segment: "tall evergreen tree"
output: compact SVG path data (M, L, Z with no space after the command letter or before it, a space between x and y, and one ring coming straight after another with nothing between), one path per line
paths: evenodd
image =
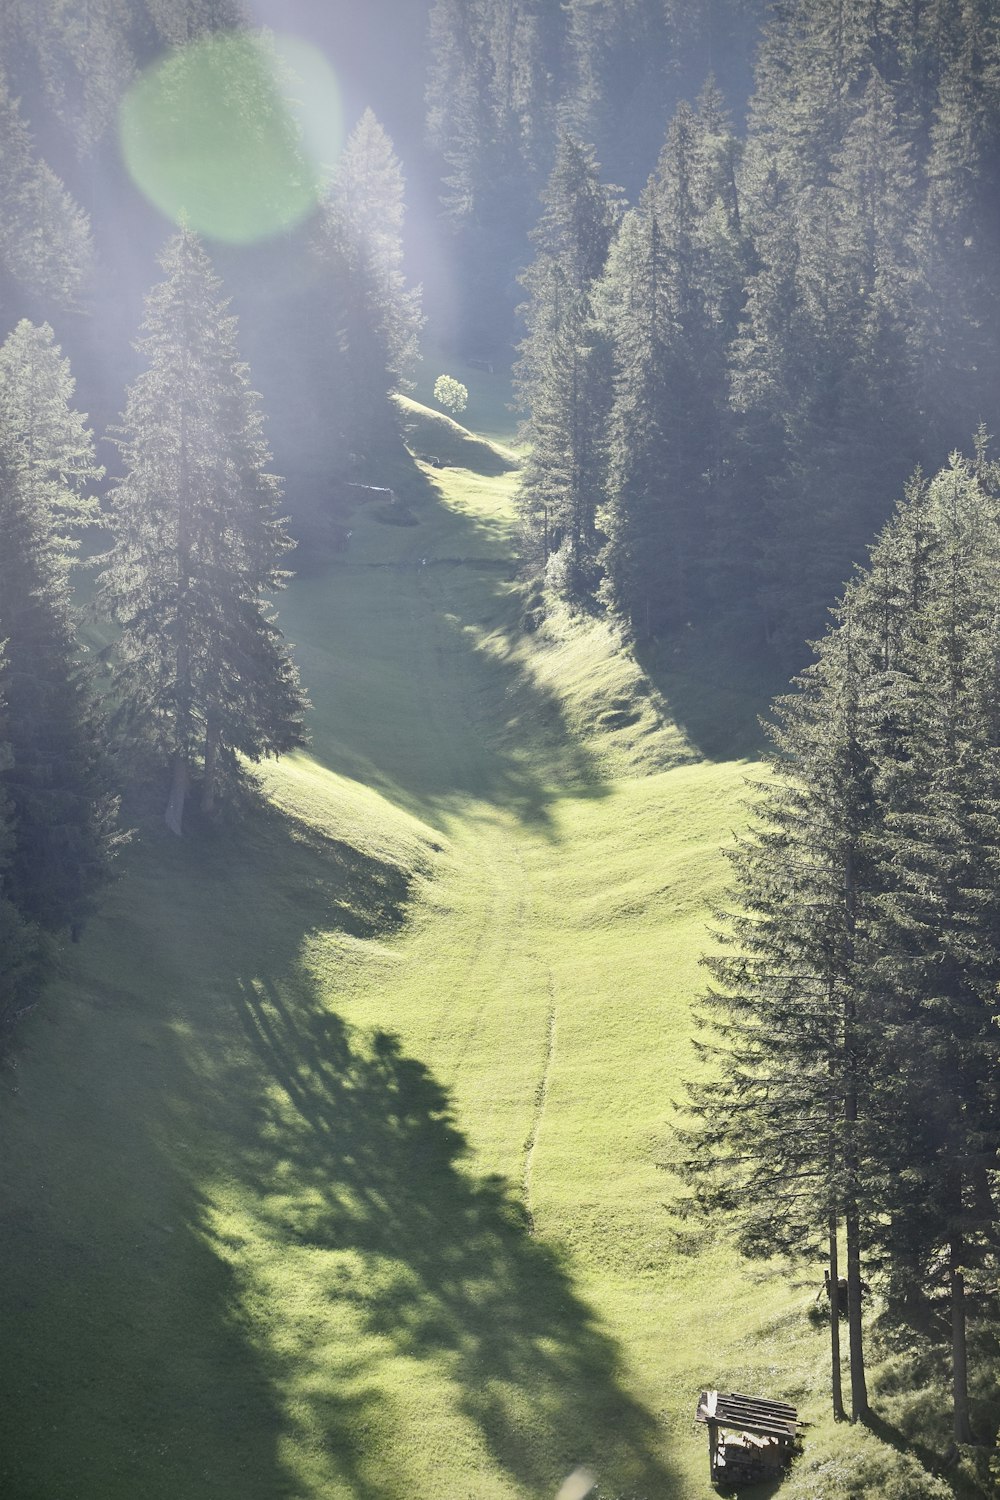
M19 448L24 467L22 482L34 507L46 518L54 549L65 556L80 544L74 533L96 521L99 511L97 501L86 489L101 478L104 470L96 463L93 438L84 416L71 407L75 386L68 360L63 357L48 323L38 326L21 319L0 348L0 425Z
M285 581L280 560L291 544L277 516L278 482L268 471L261 415L236 347L236 327L206 255L195 236L184 229L168 244L161 262L167 278L149 296L140 348L149 365L129 390L120 442L126 474L112 491L109 523L115 540L100 578L100 599L121 630L112 681L125 725L150 738L170 774L165 819L172 832L181 834L186 799L194 775L200 774L202 808L212 812L218 788L238 776L238 753L255 760L301 744L304 702L296 672L266 596Z
M876 75L835 111L840 138L827 141L816 165L819 181L802 181L801 167L785 167L782 153L762 158L759 139L752 144L744 183L758 268L748 284L747 313L733 353L733 401L742 420L741 486L760 510L759 597L770 641L791 656L822 619L822 608L864 553L868 539L884 519L886 502L920 452L923 425L917 403L919 387L913 288L917 276L910 230L915 201L910 153L902 137L890 92Z
M0 74L0 199L5 207L0 223L0 299L6 301L25 292L54 301L62 307L77 305L92 264L93 252L89 221L48 164L39 157L17 101L11 98Z
M603 270L620 212L617 194L601 183L596 159L591 149L564 133L544 199L545 208L534 235L538 256L522 278L530 298L523 311L527 328L515 374L519 401L529 413L525 429L530 451L519 494L525 553L543 567L557 553L552 579L559 591L571 596L591 591L596 583L597 532L596 512L604 481L605 463L603 437L609 403L610 366L592 311L592 289Z
M345 410L347 439L352 450L363 457L381 451L396 432L398 423L390 395L409 379L419 358L418 338L423 321L420 309L420 289L407 287L403 267L404 184L401 168L388 135L369 108L353 131L334 170L316 249L333 288L346 364L344 389L338 393Z
M36 503L29 475L13 438L4 434L0 470L0 632L4 645L2 687L6 710L7 763L0 774L0 799L9 811L11 841L4 878L5 893L23 919L51 931L80 929L108 872L115 839L116 800L111 789L104 722L97 709L74 629L64 568L51 552L49 515Z
M722 1040L718 1078L696 1089L695 1175L743 1209L749 1235L767 1248L806 1246L827 1220L833 1258L839 1214L846 1226L853 1414L865 1413L860 1308L861 1253L881 1269L892 1307L926 1287L941 1256L949 1271L956 1441L970 1441L966 1335L966 1280L996 1266L1000 1249L995 1191L1000 1169L997 1002L1000 985L1000 764L997 595L1000 590L996 479L982 457L979 474L957 459L929 485L917 481L873 550L871 568L848 589L838 623L820 644L816 663L781 704L777 741L784 774L764 786L758 806L764 829L736 849L737 900L724 928L725 950L710 964L720 984L709 1000Z
M444 214L455 240L462 340L473 354L489 351L508 340L516 298L516 274L528 254L528 233L538 212L538 193L552 164L552 148L562 75L564 21L560 10L542 0L435 0L430 17L430 65L427 96L428 138L444 164Z
M877 794L886 811L878 850L884 894L872 930L879 957L876 983L886 1042L876 1156L883 1165L881 1214L873 1226L874 1239L883 1244L889 1286L910 1293L927 1285L933 1263L941 1256L948 1267L952 1327L955 1440L972 1441L967 1379L965 1279L1000 1252L1000 1229L994 1191L1000 1164L1000 1039L996 1035L1000 986L1000 686L997 669L1000 550L997 543L998 499L990 469L955 459L931 484L915 492L873 554L874 572L896 573L894 611L899 621L887 732L883 731Z
M717 89L708 85L695 112L683 104L672 121L658 167L641 201L636 222L644 250L639 261L626 239L613 251L598 295L602 319L613 348L616 386L611 419L611 461L604 523L610 539L603 555L607 597L640 634L680 625L706 608L715 529L726 528L720 547L732 547L739 523L724 508L721 493L728 429L728 347L736 328L746 270L734 176L735 146Z
M822 642L816 663L796 681L797 692L777 702L772 732L777 752L773 777L758 788L755 832L739 841L730 855L735 873L732 904L723 914L721 952L707 961L717 986L707 996L707 1016L719 1069L717 1079L693 1088L693 1104L700 1125L688 1141L696 1149L689 1166L709 1201L726 1202L743 1222L742 1241L749 1250L806 1254L826 1246L831 1290L838 1284L839 1224L846 1226L852 1417L863 1418L869 1410L863 1350L861 1249L870 1206L861 1197L869 1125L871 1017L866 1013L862 980L872 959L865 937L867 916L875 891L871 846L876 823L864 722L872 710L860 668L850 601L845 603L841 627ZM841 1415L838 1326L832 1320L834 1410Z

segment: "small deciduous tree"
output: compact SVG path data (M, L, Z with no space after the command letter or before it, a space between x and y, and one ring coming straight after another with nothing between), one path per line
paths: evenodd
M468 401L468 390L466 386L453 377L443 374L436 379L434 387L434 396L437 401L448 410L458 413L466 409Z

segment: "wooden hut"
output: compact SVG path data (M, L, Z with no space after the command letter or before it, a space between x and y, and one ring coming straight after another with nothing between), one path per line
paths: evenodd
M708 1426L710 1473L713 1484L728 1487L756 1484L777 1478L798 1449L799 1425L796 1409L788 1403L736 1393L702 1391L695 1418Z

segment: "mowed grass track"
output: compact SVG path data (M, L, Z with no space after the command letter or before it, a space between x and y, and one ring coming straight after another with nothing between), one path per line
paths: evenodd
M550 1495L578 1463L599 1475L601 1497L690 1500L709 1494L703 1434L690 1420L703 1383L768 1390L822 1409L823 1342L804 1316L815 1290L739 1264L727 1248L682 1248L670 1233L667 1125L691 1060L690 1017L709 902L725 880L719 848L738 819L746 765L704 759L636 665L603 627L565 621L540 636L521 635L511 570L513 473L507 455L410 406L415 446L455 465L415 468L401 486L416 525L390 525L375 505L358 510L349 553L311 563L283 600L282 616L314 703L311 750L266 769L267 806L235 830L196 829L183 844L151 829L125 855L123 877L1 1071L0 1491L7 1500L334 1500L481 1500Z

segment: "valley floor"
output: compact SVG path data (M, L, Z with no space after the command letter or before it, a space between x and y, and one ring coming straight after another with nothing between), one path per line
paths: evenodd
M538 637L520 634L511 565L513 471L503 453L438 426L413 446L456 444L453 467L417 469L404 519L360 508L348 552L312 562L283 601L282 617L314 704L311 749L265 769L268 806L234 829L194 830L183 843L149 831L127 852L122 879L0 1075L2 1137L0 1491L11 1500L322 1500L491 1500L551 1496L577 1464L597 1474L602 1500L693 1500L711 1493L695 1403L705 1384L795 1399L810 1418L825 1413L824 1335L807 1317L817 1286L672 1233L668 1122L695 1059L689 1040L709 903L725 879L720 847L739 818L747 764L712 759L603 626L563 620Z

